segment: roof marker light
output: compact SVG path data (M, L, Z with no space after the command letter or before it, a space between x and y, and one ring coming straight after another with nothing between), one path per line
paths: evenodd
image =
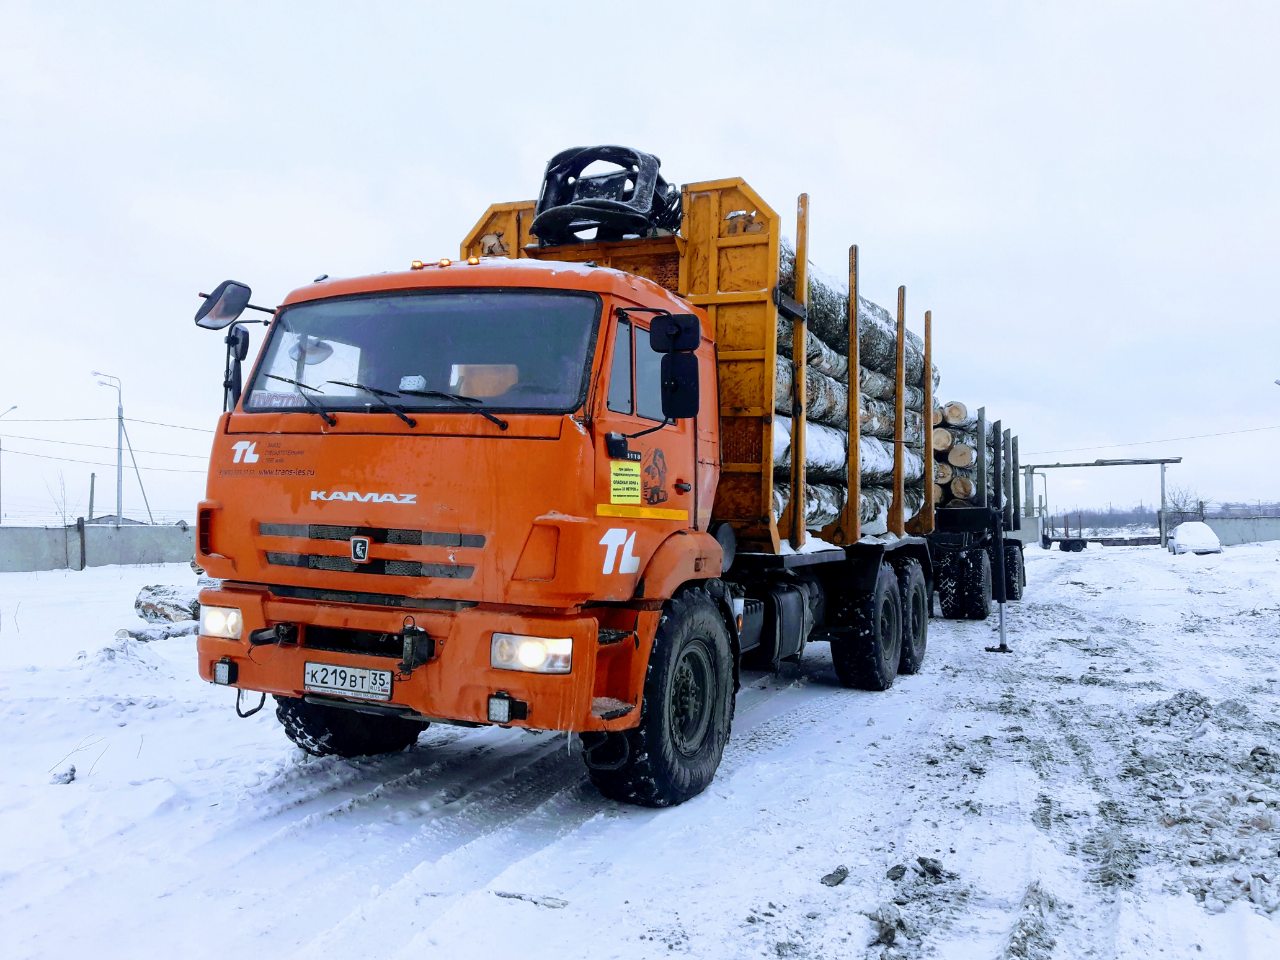
M480 261L479 257L472 256L468 258L467 263L470 265L479 265Z
M424 269L425 265L424 261L418 260L412 260L410 267L411 270L419 270Z
M441 258L438 262L438 267L444 268L450 266L452 262L449 258Z

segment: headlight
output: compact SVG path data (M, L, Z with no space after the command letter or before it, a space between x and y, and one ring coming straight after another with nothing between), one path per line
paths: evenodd
M495 669L554 674L568 674L571 668L572 638L543 638L502 633L494 633L491 644L491 666Z
M241 639L243 627L243 618L240 610L236 608L201 606L200 634L228 639Z

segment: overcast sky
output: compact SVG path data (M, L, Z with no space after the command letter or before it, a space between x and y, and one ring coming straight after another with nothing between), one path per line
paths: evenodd
M450 255L489 202L534 197L546 159L566 146L617 142L658 154L672 182L743 176L780 212L811 194L813 259L839 274L850 242L860 244L865 292L888 306L903 282L912 323L932 308L942 399L984 406L1020 434L1024 462L1183 455L1168 480L1215 500L1280 499L1280 402L1277 308L1280 128L1280 7L1262 2L953 3L337 4L49 4L0 0L0 274L6 346L0 360L0 428L3 522L56 514L61 480L70 516L86 513L90 470L98 473L97 513L114 510L115 392L95 385L95 368L122 378L126 417L209 430L220 412L221 338L192 326L197 293L230 276L252 285L257 303L272 305L319 274L354 275ZM202 492L209 433L131 422L129 436L157 516L190 516ZM1155 468L1061 472L1050 479L1051 506L1126 505L1159 497ZM125 514L146 516L136 482L125 482ZM1215 438L1120 447L1121 443L1249 430Z

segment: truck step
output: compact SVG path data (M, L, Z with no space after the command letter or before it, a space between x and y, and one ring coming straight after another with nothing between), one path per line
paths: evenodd
M592 703L592 715L598 719L610 720L625 716L635 709L635 705L610 697L594 697Z

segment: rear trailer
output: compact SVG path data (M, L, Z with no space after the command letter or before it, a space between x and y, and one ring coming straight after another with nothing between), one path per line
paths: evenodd
M934 561L939 609L943 618L985 620L990 615L992 602L1020 601L1026 584L1022 522L1018 483L1018 438L996 421L989 430L984 409L978 409L976 435L993 441L977 444L976 490L970 504L962 505L955 502L936 508L934 529L928 538Z

